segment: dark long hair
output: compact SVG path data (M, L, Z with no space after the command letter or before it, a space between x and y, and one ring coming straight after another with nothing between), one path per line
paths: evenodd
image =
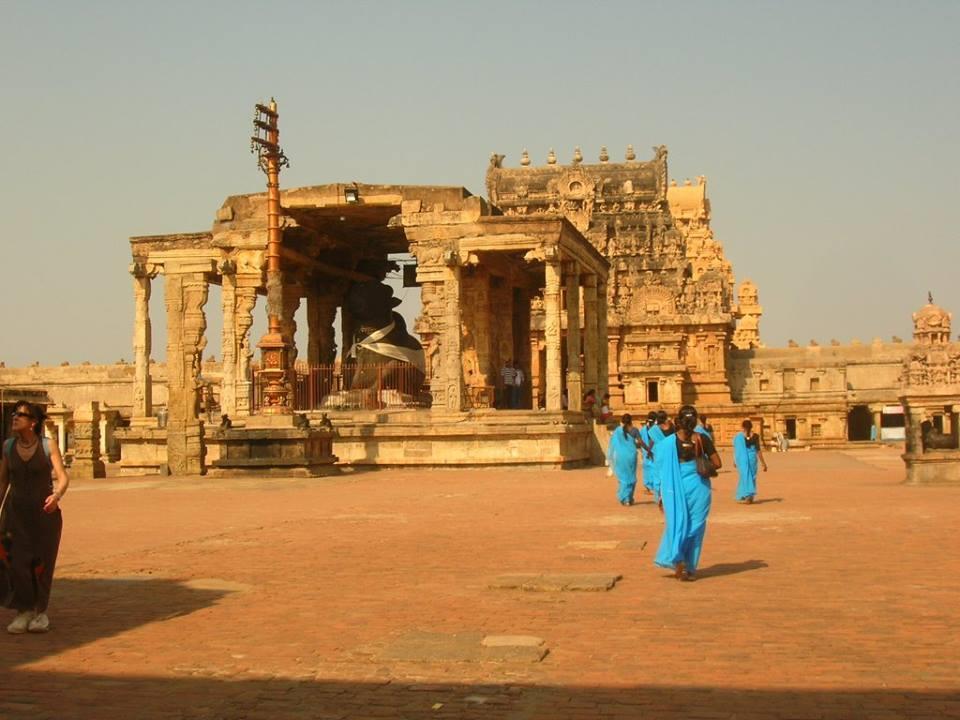
M624 413L621 418L621 428L623 432L625 438L629 438L630 436L627 430L627 427L632 424L632 415L628 413Z
M676 422L677 427L682 429L689 433L693 433L697 425L698 415L696 408L691 405L685 405L680 410L677 417Z
M14 412L22 411L27 412L31 415L33 420L36 424L32 429L39 439L45 436L45 423L47 416L45 412L40 406L25 400L19 400L14 407Z

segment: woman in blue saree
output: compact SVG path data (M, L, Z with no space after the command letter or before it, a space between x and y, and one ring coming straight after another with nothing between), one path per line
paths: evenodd
M753 504L757 490L756 479L758 472L758 462L767 472L767 466L762 454L761 443L757 434L752 432L752 423L749 419L742 423L743 430L736 435L733 442L734 452L734 464L738 471L739 479L736 489L735 498L737 502L745 504Z
M648 414L646 423L642 425L639 432L639 436L641 443L642 467L642 479L647 494L658 494L656 476L654 462L654 455L652 451L653 443L651 432L656 420L656 413L652 411Z
M634 504L638 455L637 441L633 431L631 414L624 414L621 419L621 425L612 432L607 452L607 461L609 466L618 479L618 500L621 505L628 506Z
M683 580L693 580L699 563L711 502L711 489L710 478L699 475L696 460L701 455L710 459L716 469L721 468L721 461L709 436L696 432L697 410L690 405L682 407L676 422L676 434L666 438L659 448L655 445L661 490L661 503L665 519L665 527L654 563L658 566L672 569L676 578Z
M660 455L657 451L657 446L665 447L664 441L673 434L674 430L672 425L666 412L661 410L653 414L655 419L648 431L651 441L652 463L651 471L652 479L652 489L655 497L659 500L660 496L660 480L659 473Z

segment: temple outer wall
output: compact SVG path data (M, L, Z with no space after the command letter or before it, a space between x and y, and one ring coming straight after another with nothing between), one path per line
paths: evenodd
M55 367L33 366L21 368L10 368L0 367L0 388L13 388L45 391L52 404L74 408L85 402L98 401L102 406L120 410L122 415L129 417L132 404L132 393L135 371L134 364L119 363L110 365L64 365ZM166 405L167 395L165 365L154 363L150 365L153 384L153 398L155 407Z

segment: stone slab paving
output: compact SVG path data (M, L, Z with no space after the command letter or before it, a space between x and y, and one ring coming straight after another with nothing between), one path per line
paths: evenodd
M47 636L0 636L0 719L243 719L480 718L515 719L660 718L816 720L960 718L960 488L903 487L895 450L769 455L771 471L760 478L761 501L751 507L734 504L732 473L718 477L700 580L684 585L650 564L662 528L659 513L648 500L627 509L616 504L614 483L601 468L573 471L370 472L319 480L190 479L110 480L78 484L66 499L63 547L51 611L54 630ZM489 588L492 577L525 573L537 575L623 575L609 592L513 592ZM517 656L497 655L497 636L514 637ZM524 649L546 654L534 663ZM543 641L525 647L517 636Z

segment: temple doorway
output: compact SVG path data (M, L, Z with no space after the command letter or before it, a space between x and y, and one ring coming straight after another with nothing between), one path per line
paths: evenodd
M864 405L856 405L849 411L847 424L849 441L869 441L871 438L871 430L873 423L872 415L868 406Z

